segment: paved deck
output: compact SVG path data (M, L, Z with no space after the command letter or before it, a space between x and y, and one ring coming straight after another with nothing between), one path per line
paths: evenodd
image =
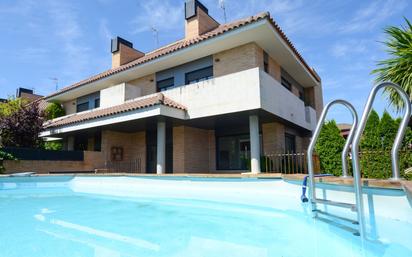
M381 179L362 179L362 186L374 187L378 188L401 189L403 188L401 183L402 181L385 180ZM353 178L333 177L321 177L319 178L315 178L316 181L319 182L331 184L349 185L353 185ZM303 179L306 175L304 174L286 174L282 176L286 180L297 180L302 181Z

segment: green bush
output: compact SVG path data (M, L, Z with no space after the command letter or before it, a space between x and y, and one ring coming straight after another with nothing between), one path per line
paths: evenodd
M6 152L0 150L0 173L4 173L5 171L5 167L3 165L3 160L17 160L14 156Z
M50 141L44 142L44 144L43 148L46 150L53 150L58 151L63 149L63 146L62 141L58 140L60 141Z
M48 120L54 119L65 115L65 111L61 104L57 103L50 103L46 108L44 112L45 112L45 118Z
M323 126L318 139L315 149L320 159L321 173L329 173L338 176L342 176L342 171L341 154L345 143L345 139L340 135L340 131L336 124L337 123L333 120L325 123Z

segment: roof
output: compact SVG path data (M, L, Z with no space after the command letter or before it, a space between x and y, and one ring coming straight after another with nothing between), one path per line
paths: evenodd
M49 121L44 124L44 128L58 127L60 126L73 124L95 119L128 112L153 106L158 105L162 105L183 110L187 110L184 106L166 97L161 93L157 93L146 97L128 101L120 105L88 111L78 113Z
M352 128L352 124L342 123L338 124L337 123L337 127L338 127L340 131L346 130L350 130Z
M271 17L269 12L264 12L259 14L221 25L214 29L197 37L189 39L183 39L148 53L141 57L135 60L116 68L110 69L64 88L52 94L45 97L45 98L49 98L82 86L102 79L127 70L155 59L199 43L216 37L220 35L247 25L253 23L266 19L268 20L273 27L279 34L297 57L316 80L320 83L320 78L316 72L309 66L276 22Z

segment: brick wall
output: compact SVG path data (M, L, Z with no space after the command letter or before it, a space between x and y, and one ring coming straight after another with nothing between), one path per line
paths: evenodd
M123 161L131 161L140 158L142 165L142 171L145 172L146 170L146 139L144 131L132 133L116 132L117 131L103 130L102 133L102 152L105 159L111 161L111 147L123 147Z
M185 38L188 39L196 37L213 29L220 25L212 18L201 9L197 7L197 16L193 17L188 20L186 20L185 27Z
M285 150L285 133L291 134L295 136L296 150L297 153L305 152L309 144L309 140L310 138L304 135L295 129L288 127L281 123L277 122L270 123L263 123L262 126L263 148L263 154L276 153L283 153Z
M128 63L141 57L145 54L133 48L131 48L121 43L119 45L119 51L116 52L112 54L112 68L116 68L124 64Z
M96 168L100 168L104 163L104 154L100 152L96 152L84 151L84 161L53 161L31 160L24 160L12 161L8 160L3 163L7 173L22 172L36 172L42 174L46 174L50 172L57 172L62 171L69 172L88 171L92 171Z
M209 171L209 167L214 160L210 160L210 149L212 148L209 144L211 135L211 131L185 126L173 127L173 172L176 173L203 173Z

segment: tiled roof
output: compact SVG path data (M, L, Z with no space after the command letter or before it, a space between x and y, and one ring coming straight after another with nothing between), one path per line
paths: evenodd
M146 108L152 106L159 105L163 105L175 108L177 109L186 110L184 106L166 97L161 93L157 93L146 97L134 100L131 100L122 104L111 107L99 109L83 112L78 113L65 117L59 118L46 122L43 127L46 128L57 127L65 125L73 124L81 122L109 116L132 111L134 110Z
M132 68L139 65L160 57L177 51L184 48L197 44L208 39L213 38L222 34L261 20L266 19L271 23L274 28L285 41L297 57L319 83L320 79L316 72L308 65L300 54L275 21L270 16L269 12L264 12L259 14L232 22L220 25L216 28L195 38L189 39L183 39L171 44L148 53L142 57L116 68L110 69L64 88L46 97L47 98L63 93L86 84L91 83L110 76Z

